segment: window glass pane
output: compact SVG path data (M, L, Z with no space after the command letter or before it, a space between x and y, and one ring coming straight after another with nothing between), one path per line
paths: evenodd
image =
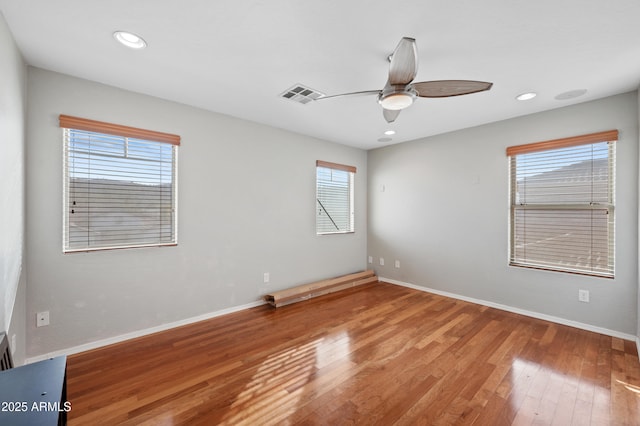
M525 263L533 266L546 267L569 271L585 271L599 273L607 273L609 269L609 215L607 209L589 210L520 209L515 211L513 261L520 263Z
M318 234L330 233L351 232L353 231L352 189L353 173L347 171L323 167L317 167L317 186L316 209L316 230Z
M609 173L608 142L520 155L516 156L516 203L533 204L548 204L587 203L594 202L605 203L609 202Z
M614 273L614 216L615 142L607 141L516 155L511 157L511 233L510 264L518 266L526 266L612 277Z
M65 129L65 211L64 250L69 251L171 244L176 244L176 146L168 144L71 129Z

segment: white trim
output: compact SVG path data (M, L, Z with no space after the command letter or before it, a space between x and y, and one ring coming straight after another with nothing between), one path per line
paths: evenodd
M24 362L28 364L58 356L65 355L70 355L98 348L136 338L182 326L206 320L266 304L264 300L228 308L173 322L112 337L56 351L49 353L28 358Z
M633 335L570 320L562 318L522 309L474 298L469 297L416 285L382 277L379 277L379 281L401 286L421 291L461 300L477 304L522 315L552 322L605 335L632 341L636 341L640 352L640 338Z

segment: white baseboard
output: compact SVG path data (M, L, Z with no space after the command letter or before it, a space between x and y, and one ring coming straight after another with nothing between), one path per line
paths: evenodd
M416 285L382 277L379 277L379 281L382 281L416 290L435 294L469 302L518 314L560 324L601 334L632 341L636 341L640 352L640 338L636 336L604 328L578 322L562 318L500 304L447 292Z
M233 307L177 321L100 340L56 351L42 355L26 358L25 364L31 363L63 355L70 355L90 350L159 332L213 318L266 304L263 300ZM627 340L635 341L640 355L640 336L636 336L561 318L482 300L459 295L399 281L379 276L379 281L387 282L392 284L469 302L527 316L552 322Z
M217 311L165 324L112 337L56 351L42 355L27 358L24 363L27 364L63 355L70 355L94 349L159 332L213 318L266 304L263 300L254 302Z

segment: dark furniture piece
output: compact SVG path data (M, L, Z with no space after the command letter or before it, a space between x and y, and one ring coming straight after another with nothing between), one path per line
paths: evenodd
M67 419L67 411L71 410L71 405L66 399L66 356L58 357L11 369L0 372L0 425L18 426L23 425L33 426L56 425L66 425Z

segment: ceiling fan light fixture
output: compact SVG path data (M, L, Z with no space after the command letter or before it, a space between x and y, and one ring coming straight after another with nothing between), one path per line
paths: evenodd
M391 110L400 110L404 109L408 107L413 103L415 97L412 93L403 92L399 93L393 93L383 96L379 99L379 103L383 106L384 109Z
M134 49L144 49L147 45L146 41L141 37L135 34L125 31L117 31L112 34L116 40L125 46Z

